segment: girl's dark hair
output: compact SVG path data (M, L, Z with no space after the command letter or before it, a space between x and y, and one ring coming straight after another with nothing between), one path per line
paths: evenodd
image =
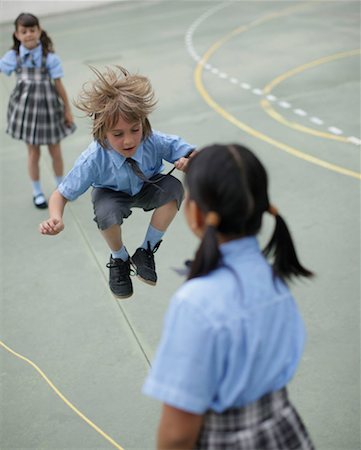
M16 32L19 26L30 27L38 27L40 30L40 25L37 17L30 13L21 13L16 19L14 23ZM53 53L54 49L52 41L48 35L47 35L46 31L42 30L41 32L40 39L44 55L45 57L49 53ZM13 45L12 49L19 53L20 41L16 38L15 31L13 34Z
M218 247L217 232L232 238L257 235L261 227L263 214L271 209L268 194L268 177L265 169L257 157L248 149L240 145L235 144L227 145L215 144L201 149L189 162L185 178L190 200L194 200L204 214L213 211L219 215L220 221L218 226L208 226L195 256L188 280L208 273L218 266L221 254ZM311 277L313 273L301 265L298 259L292 239L286 223L279 214L275 212L275 228L272 236L263 253L273 259L272 266L275 274L285 280L295 276Z

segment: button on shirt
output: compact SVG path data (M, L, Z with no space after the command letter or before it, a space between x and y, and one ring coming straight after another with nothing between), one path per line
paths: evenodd
M97 141L93 141L88 148L80 156L75 163L73 167L58 188L59 192L68 200L73 201L82 194L91 186L98 188L107 188L117 191L121 191L133 196L137 194L142 189L144 182L135 174L130 166L125 163L126 158L112 148L104 149ZM158 174L164 169L163 160L173 163L195 148L186 142L178 136L168 135L155 131L141 143L135 154L132 158L136 161L146 177L150 178Z
M40 43L37 47L31 50L26 49L23 45L20 45L19 50L19 54L22 66L30 68L34 66L32 61L34 61L35 67L41 67L43 51ZM54 53L48 53L46 60L46 68L48 69L49 75L52 79L62 78L64 75L60 58ZM0 70L7 75L10 75L17 68L17 56L15 50L9 50L0 60Z
M220 246L224 264L232 268L236 273L223 265L207 275L187 281L175 294L166 315L162 338L149 374L143 389L144 393L172 406L192 413L201 414L210 409L217 412L243 406L258 399L265 394L283 387L290 381L299 362L303 349L305 337L304 327L293 298L285 284L278 279L274 279L271 268L260 251L256 238L250 237L225 243Z

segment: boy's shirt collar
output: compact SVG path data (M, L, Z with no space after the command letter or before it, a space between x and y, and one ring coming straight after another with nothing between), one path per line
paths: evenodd
M110 146L111 156L113 161L115 165L118 169L122 167L125 162L126 158L111 147ZM145 141L142 141L133 157L131 158L134 159L139 165L142 163L143 157L143 142ZM104 151L108 151L110 150L106 150Z

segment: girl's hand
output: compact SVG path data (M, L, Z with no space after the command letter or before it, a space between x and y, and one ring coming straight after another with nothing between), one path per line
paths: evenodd
M65 109L64 113L65 123L67 127L71 127L74 121L73 118L71 111L67 109Z
M60 233L64 228L64 224L62 219L52 218L50 218L40 223L39 228L40 233L46 235L56 235Z

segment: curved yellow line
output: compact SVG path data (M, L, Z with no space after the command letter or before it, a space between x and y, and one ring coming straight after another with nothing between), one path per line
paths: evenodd
M314 67L343 58L358 55L361 53L361 49L356 49L345 52L342 52L321 58L305 64L288 71L274 79L269 84L264 87L263 92L265 95L270 93L276 86L285 80L297 74ZM277 121L284 125L302 132L320 137L348 143L349 142L347 138L343 136L339 136L316 130L315 129L303 126L297 123L286 119L276 111L268 100L263 99L260 103L265 112Z
M70 402L57 388L41 369L34 363L31 360L16 352L9 347L2 341L0 339L0 345L7 351L11 354L24 361L33 367L40 375L46 382L59 398L74 412L91 427L111 444L119 450L125 450L89 419Z
M194 74L194 79L195 85L200 94L208 105L212 108L219 114L231 123L248 134L266 142L296 157L324 168L335 172L361 180L361 173L344 168L312 156L286 144L272 138L254 129L237 119L223 108L209 95L204 86L202 80L202 76L204 65L215 52L232 37L241 32L245 31L254 26L272 19L277 18L299 8L288 8L278 13L271 14L253 22L249 25L240 27L229 33L224 37L214 43L205 53L197 65Z

